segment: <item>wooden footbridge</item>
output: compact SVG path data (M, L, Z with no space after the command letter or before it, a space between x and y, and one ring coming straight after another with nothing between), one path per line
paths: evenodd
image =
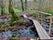
M37 20L31 19L33 18L27 17L24 13L23 17L27 19L32 20L34 24L37 31L40 38L41 39L52 39L50 37L45 30L40 24Z

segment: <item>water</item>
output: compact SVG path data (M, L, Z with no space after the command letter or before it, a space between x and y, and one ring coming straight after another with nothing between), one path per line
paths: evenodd
M7 38L6 39L10 37L12 37L12 31L8 31L10 30L3 32L0 33L0 38L3 37Z
M0 39L2 37L2 33L0 33Z
M15 31L14 32L9 30L4 32L0 33L0 37L5 37L6 39L10 37L12 37L12 35L16 33L17 36L19 34L21 36L32 37L38 37L38 36L37 32L34 32L29 26L33 25L33 23L30 19L30 23L26 23L28 24L28 27L24 28L20 28ZM26 17L28 16L24 15L25 18L28 18ZM5 19L5 21L6 21L6 20ZM35 30L35 29L34 28L34 30Z
M29 29L31 28L22 28L24 29L20 29L16 32L20 33L21 36L24 36L35 37L35 33L31 30Z
M32 37L37 37L37 33L32 31L29 27L27 28L20 28L16 31L15 32L17 36L19 34L21 36ZM0 34L0 38L3 37L7 38L6 39L10 37L13 37L11 36L15 33L9 30L1 33Z

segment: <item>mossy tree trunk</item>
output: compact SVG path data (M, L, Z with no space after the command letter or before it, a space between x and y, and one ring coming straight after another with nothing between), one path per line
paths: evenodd
M22 4L21 8L22 6L22 11L24 11L24 9L23 0L21 0L21 6Z
M3 10L4 6L3 4L3 0L0 0L0 4L1 10L1 16L5 15L4 14Z
M9 0L9 12L11 15L11 22L10 22L13 26L13 22L16 21L17 21L18 18L17 17L15 13L14 12L12 5L12 0Z

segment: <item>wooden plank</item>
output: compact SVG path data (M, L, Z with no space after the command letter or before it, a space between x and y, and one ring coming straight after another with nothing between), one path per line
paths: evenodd
M50 37L45 30L40 24L38 21L33 19L29 17L25 17L26 15L24 17L33 21L34 24L37 31L40 38L41 39L52 39Z

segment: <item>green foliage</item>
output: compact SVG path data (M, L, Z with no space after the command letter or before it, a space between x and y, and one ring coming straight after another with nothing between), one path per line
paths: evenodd
M10 25L12 25L16 23L17 23L18 19L19 20L16 16L16 19L13 15L11 18Z
M9 14L9 11L8 6L5 6L4 8L4 12L5 14Z
M15 14L16 12L17 14L23 11L20 9L13 8ZM8 7L6 5L4 8L4 13L8 14L9 12Z
M32 11L32 14L36 14L35 10L33 13Z
M33 15L37 14L34 10L31 14Z
M13 22L18 20L18 19L13 9L12 4L12 0L9 0L9 12L11 15L11 20L10 24L13 25Z
M49 13L53 14L53 9L45 9L41 11Z
M22 10L20 9L13 8L14 12L17 13L22 12Z
M20 18L19 16L17 20L13 22L11 21L12 22L11 25L13 26L15 24L21 25L23 23Z

